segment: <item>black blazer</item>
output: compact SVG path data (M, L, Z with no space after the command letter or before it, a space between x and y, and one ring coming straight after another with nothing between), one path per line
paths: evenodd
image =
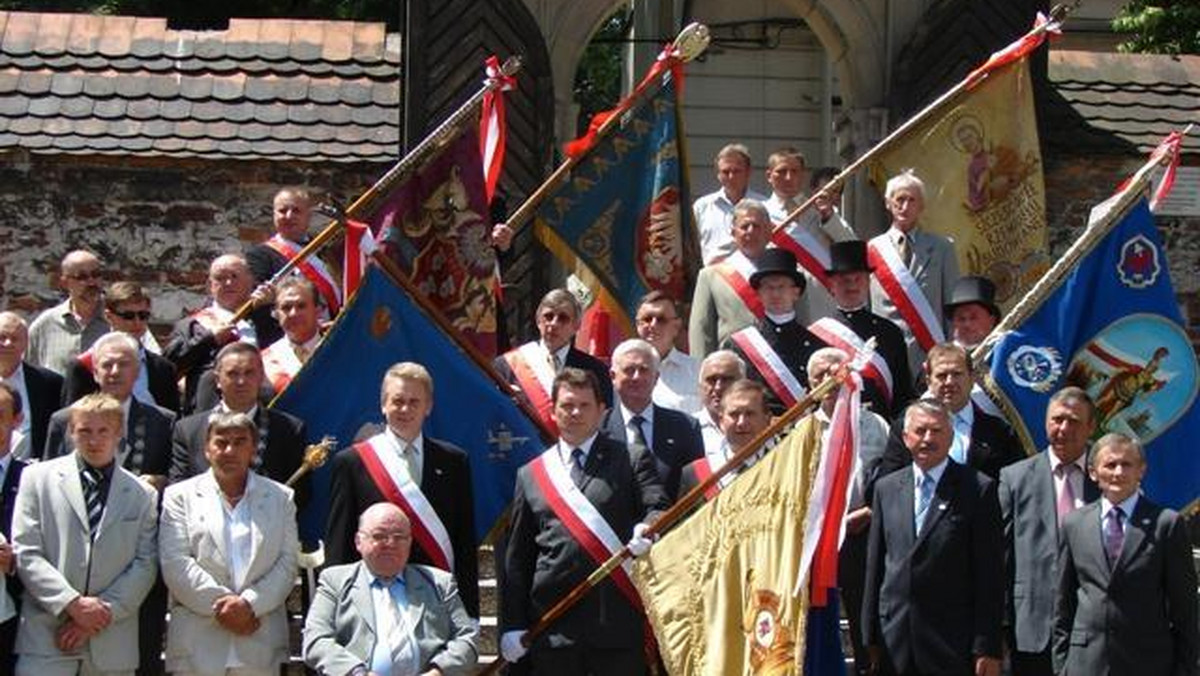
M424 436L420 489L447 530L454 556L454 575L467 612L473 617L479 617L478 566L471 475L466 452L450 443ZM330 461L330 501L325 541L326 565L349 563L361 559L353 541L359 516L372 504L386 500L367 472L357 451L351 446L338 452ZM430 565L432 560L418 545L411 549L410 560L416 563Z
M267 416L265 449L260 441L261 454L258 460L259 464L255 471L282 484L301 466L305 449L306 430L304 422L289 414L260 406L256 409L255 422L263 430L263 415ZM210 467L205 452L207 426L211 411L205 411L182 418L175 424L172 436L172 448L169 472L170 483L174 483L205 472ZM311 493L310 475L306 475L293 487L295 504L298 515L307 503Z
M871 381L867 381L863 396L870 401L875 412L889 418L900 412L914 397L914 377L909 366L908 351L903 332L893 321L864 309L852 311L839 310L833 317L850 328L864 341L872 337L877 340L876 351L888 365L892 375L893 395L889 406L886 399Z
M674 502L678 493L682 468L704 455L703 441L698 422L695 418L675 410L653 405L653 427L650 452L657 470L659 479L670 501ZM635 441L627 438L625 424L620 405L608 409L601 427L601 432L617 442L632 446Z
M801 386L808 389L807 362L812 353L823 347L827 347L826 343L796 321L778 324L764 317L755 324L765 341L776 353ZM771 412L776 415L782 414L786 407L776 394L760 371L731 337L722 345L722 349L731 349L746 362L748 377L767 386Z
M598 567L555 514L533 476L530 463L518 470L508 544L504 559L505 581L501 602L503 631L529 628L555 603ZM624 543L631 537L635 524L650 521L669 505L651 456L644 449L627 447L600 434L592 445L585 465L582 491ZM535 646L578 644L599 649L642 649L644 619L609 578L598 585L534 642Z
M1000 657L1003 604L1003 555L1002 528L995 482L971 468L949 461L939 483L920 536L914 534L914 477L911 469L894 473L879 480L874 493L862 614L864 645L882 647L884 656L884 673L971 674L975 656Z
M148 378L148 388L157 405L178 415L180 411L180 396L174 364L169 360L153 352L145 351L145 362ZM62 405L67 406L86 395L99 391L99 387L94 378L94 374L81 362L76 360L69 369L64 382Z
M131 399L128 419L125 424L126 433L124 443L129 446L123 467L137 475L168 475L171 458L171 432L175 414L165 409ZM62 408L52 416L42 459L47 460L69 454L74 450L73 441L68 433L70 408Z
M29 458L40 458L46 445L46 437L52 415L62 406L62 399L64 380L62 376L47 369L23 361L24 375L28 401L24 402L23 411L30 421Z
M195 404L196 394L200 376L213 368L215 358L221 346L217 344L214 334L193 317L189 316L176 323L163 350L163 356L174 364L177 374L185 378L185 388L181 406L184 415L199 411ZM278 324L273 318L270 306L261 306L251 312L249 319L255 328L257 345L262 349L284 335Z
M596 375L604 395L604 403L608 406L613 406L613 393L609 366L591 355L572 346L569 350L564 366L584 369ZM519 388L518 381L503 356L494 358L493 366L506 382L511 385Z
M9 620L0 624L0 671L11 673L15 665L15 656L13 652L19 621L19 614L23 587L17 574L10 575L0 572L0 591L6 591L15 604L18 614ZM13 457L9 462L8 470L0 490L0 530L8 542L12 541L11 526L16 496L20 481L20 477L27 464Z

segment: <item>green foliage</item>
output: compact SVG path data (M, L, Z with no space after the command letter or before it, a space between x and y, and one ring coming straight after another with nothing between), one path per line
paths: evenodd
M1129 34L1130 38L1119 46L1120 51L1157 53L1177 55L1184 54L1200 54L1200 3L1196 0L1131 0L1118 14L1111 24L1117 33Z
M624 41L627 37L632 26L632 10L620 9L607 19L586 48L576 71L574 86L574 100L580 107L577 127L580 135L586 130L593 114L610 109L619 102L621 91Z

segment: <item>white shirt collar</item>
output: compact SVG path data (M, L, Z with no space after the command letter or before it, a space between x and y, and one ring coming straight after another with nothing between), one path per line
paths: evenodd
M912 465L915 485L919 486L921 478L926 474L933 478L935 485L940 481L950 460L948 455L942 462L932 468L927 472L922 471L914 462Z
M320 341L321 336L319 330L308 340L301 344L292 343L289 339L288 342L289 346L295 351L297 349L305 349L310 355Z
M402 450L407 445L412 445L414 454L420 455L423 451L423 432L419 432L417 436L410 442L406 441L390 427L385 427L385 435L389 442L393 444L397 450Z
M557 445L560 457L565 464L570 468L572 461L572 452L576 447L583 451L583 463L585 463L590 454L590 450L598 436L599 432L598 430L581 443L576 446L569 445L564 439L560 439Z
M886 232L889 239L893 244L898 244L901 237L908 237L911 245L912 240L917 231L915 227L911 229L906 233L893 225L891 225Z
M557 350L551 351L544 341L538 340L539 343L548 355L554 356L558 358L559 367L565 367L567 359L571 346L571 342L569 341Z
M222 398L216 407L219 412L227 414L229 413L233 413L233 411ZM254 420L257 420L258 404L254 404L245 414Z
M1051 472L1056 473L1059 466L1065 463L1054 453L1052 449L1047 448L1046 453L1047 453ZM1077 466L1080 470L1086 474L1087 469L1086 464L1086 453L1081 453L1079 457L1074 460L1071 464Z
M1116 505L1121 508L1125 521L1128 522L1132 515L1138 501L1140 492L1140 488L1134 491L1132 495ZM1107 497L1102 496L1100 514L1102 523L1114 506Z
M796 316L796 312L793 309L792 311L780 314L776 314L768 312L765 313L768 318L775 324L786 324L795 320Z
M620 407L622 418L627 426L631 424L633 417L639 415L644 419L646 423L653 424L653 411L654 405L652 400L642 411L634 411L630 409L621 401L619 405Z

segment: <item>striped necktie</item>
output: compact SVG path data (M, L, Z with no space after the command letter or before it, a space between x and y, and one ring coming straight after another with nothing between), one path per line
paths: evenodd
M84 491L85 503L91 537L94 538L99 526L104 507L103 494L103 473L95 467L85 466L81 472L81 479Z

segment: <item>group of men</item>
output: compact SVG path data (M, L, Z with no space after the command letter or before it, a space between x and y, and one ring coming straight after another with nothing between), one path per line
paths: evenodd
M1070 387L1055 395L1045 417L1051 448L1026 460L1014 433L975 387L970 353L1001 319L990 281L959 277L951 243L918 228L925 192L919 179L906 173L887 183L888 231L864 243L836 212L837 195L820 194L816 211L791 219L808 183L802 155L785 147L768 158L769 199L749 194L750 153L735 143L717 155L720 190L694 205L707 263L697 279L686 334L680 299L652 292L636 307L636 337L619 344L607 364L573 346L583 310L572 293L553 289L536 307L537 338L495 358L494 372L557 439L518 473L509 522L496 550L501 656L538 674L639 674L656 665L638 593L620 568L539 635L528 630L599 564L624 547L638 557L654 546L648 524L697 485L711 497L737 475L708 480L739 449L763 437L773 418L876 341L876 353L866 364L859 467L851 486L839 577L860 674L998 674L1006 646L1014 673L1197 673L1196 577L1180 519L1136 492L1146 463L1137 440L1109 434L1090 447L1095 408L1085 392ZM0 564L16 614L0 627L0 657L20 674L176 673L249 675L274 673L288 653L285 600L298 572L296 514L308 501L303 421L264 405L299 370L320 340L321 318L335 315L342 299L323 265L299 265L299 274L264 285L303 246L310 202L302 191L287 188L274 198L276 235L246 253L221 255L209 267L210 304L178 323L160 352L146 329L151 301L136 284L120 282L100 293L100 260L74 251L62 263L68 298L29 325L14 313L0 313L0 529L12 544L0 545ZM325 568L305 619L303 658L318 673L343 676L469 673L477 661L480 599L469 454L424 432L435 401L434 379L420 363L391 366L380 382L382 431L339 451L331 461ZM828 428L835 396L830 394L811 415ZM500 224L493 239L506 247L512 234ZM948 327L952 342L928 341Z

